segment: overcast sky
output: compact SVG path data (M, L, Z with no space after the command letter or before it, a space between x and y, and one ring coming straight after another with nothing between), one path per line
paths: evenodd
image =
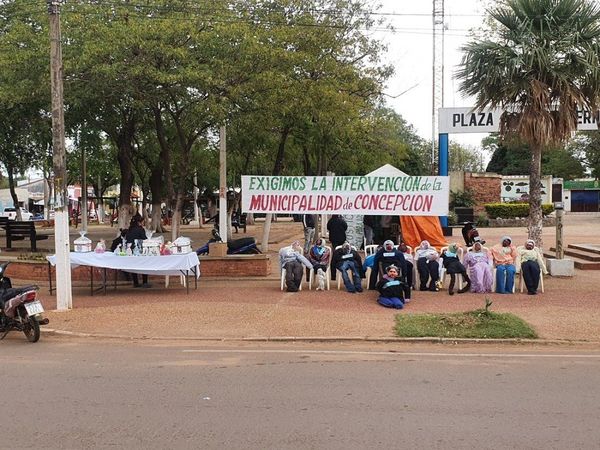
M393 65L396 73L389 82L386 93L392 96L408 91L396 99L388 97L388 103L410 123L423 138L431 139L432 133L432 34L432 0L378 0L383 5L377 12L381 14L389 13L394 15L383 15L395 29L395 32L375 32L373 36L387 43L388 51L386 62ZM459 48L468 41L468 30L481 25L484 13L483 0L445 0L445 20L446 24L445 45L445 92L444 107L461 107L472 106L473 101L462 97L456 92L458 83L454 79L454 73L461 58ZM451 140L478 147L485 134L463 134L450 136Z

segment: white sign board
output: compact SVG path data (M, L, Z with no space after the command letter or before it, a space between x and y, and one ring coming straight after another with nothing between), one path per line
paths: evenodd
M450 134L459 133L486 133L497 132L499 129L500 118L503 112L502 110L492 110L476 111L471 108L468 107L464 108L441 108L439 111L439 133L446 133Z
M465 108L443 108L439 109L439 133L447 134L474 133L490 133L499 131L500 120L503 110L475 110L472 108L467 107ZM595 116L588 110L578 110L578 125L577 129L581 131L598 130L598 112Z
M242 210L247 213L332 214L443 216L448 214L449 192L449 178L442 176L312 176L289 177L285 176L242 176Z

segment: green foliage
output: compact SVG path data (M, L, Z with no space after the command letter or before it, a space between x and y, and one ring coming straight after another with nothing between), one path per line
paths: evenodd
M489 218L508 218L527 217L529 214L530 207L529 203L492 203L483 205ZM542 212L545 217L554 211L554 208L552 204L542 204Z
M485 213L481 213L477 215L476 220L476 226L479 227L485 227L489 226L489 220L486 214Z
M470 207L474 206L476 202L475 200L475 196L473 191L469 189L467 189L460 191L450 191L450 208L463 207Z
M584 107L596 112L600 100L600 54L597 49L600 38L600 4L591 0L506 0L493 4L488 11L492 25L485 36L473 39L463 47L463 56L457 75L463 95L476 97L475 109L501 108L506 111L501 118L501 133L504 137L515 135L527 143L532 154L529 167L531 194L531 209L528 231L530 238L541 243L542 215L540 188L542 151L552 145L556 146L568 140L577 126L577 108Z
M448 214L447 219L448 217L448 224L449 226L456 225L458 221L458 218L456 214L452 211L451 210Z
M531 161L531 153L528 145L516 138L500 140L498 135L494 134L483 140L484 149L493 154L485 171L508 175L520 175L528 173ZM564 147L560 146L551 146L542 153L541 164L541 174L565 179L575 179L583 176L584 170L582 162L572 145Z
M514 338L533 339L538 337L533 328L520 318L510 313L497 313L489 311L489 305L486 304L486 309L481 309L465 312L441 314L396 314L395 332L398 337L429 337L452 338L495 339L507 339Z
M579 132L570 143L569 150L580 158L592 174L590 175L596 179L600 179L600 133L597 131Z
M452 171L479 172L483 172L484 168L483 164L484 158L483 152L476 148L468 146L464 146L450 140L449 149L449 170Z

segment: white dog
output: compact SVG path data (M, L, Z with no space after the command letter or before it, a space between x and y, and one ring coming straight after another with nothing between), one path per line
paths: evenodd
M323 291L325 290L326 276L325 271L324 273L323 269L319 268L316 275L317 279L317 286L316 290L318 291L319 290Z

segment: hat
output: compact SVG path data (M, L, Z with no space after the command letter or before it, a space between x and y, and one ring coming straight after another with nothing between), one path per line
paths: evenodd
M507 236L502 236L500 240L501 243L505 241L506 240L508 240L511 244L512 242L512 241L511 237L506 235Z
M529 244L531 244L534 248L535 246L535 241L531 239L529 239L526 241L526 245Z
M393 241L389 240L386 240L383 244L384 249L387 250L392 250L394 246L394 245Z
M457 243L450 243L448 247L448 251L455 254L457 252L458 248L458 247Z

